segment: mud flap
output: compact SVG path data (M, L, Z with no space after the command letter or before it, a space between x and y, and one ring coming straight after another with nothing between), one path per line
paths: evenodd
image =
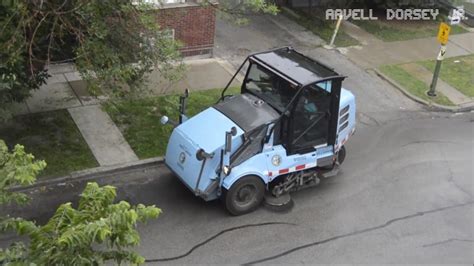
M334 176L338 174L340 170L340 166L339 162L336 161L333 168L329 170L325 171L322 171L318 173L318 176L324 178L328 178Z

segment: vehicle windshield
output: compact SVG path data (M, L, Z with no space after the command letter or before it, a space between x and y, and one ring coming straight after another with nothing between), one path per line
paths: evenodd
M295 94L297 90L296 86L292 84L262 67L256 64L251 64L246 81L245 88L253 94L260 98L269 104L276 109L282 112L290 102L292 98Z

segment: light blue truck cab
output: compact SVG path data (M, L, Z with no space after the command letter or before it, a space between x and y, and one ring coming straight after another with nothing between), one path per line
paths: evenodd
M186 186L198 196L207 201L221 198L230 214L239 215L252 211L259 206L265 193L278 197L285 193L319 183L319 178L334 175L345 157L345 144L354 132L356 110L354 94L340 86L345 77L336 73L333 69L297 52L290 47L287 47L251 55L247 58L223 91L221 99L215 105L188 119L184 114L186 98L181 96L181 103L179 123L173 122L175 126L168 143L165 159L165 163ZM248 65L246 75L239 95L225 95L226 89L244 65ZM162 117L163 124L171 120L166 117Z

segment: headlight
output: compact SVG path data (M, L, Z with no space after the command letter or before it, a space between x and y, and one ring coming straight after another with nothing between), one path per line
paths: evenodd
M226 165L227 166L223 166L223 172L225 175L229 175L231 171L231 168L230 167Z
M160 120L161 124L165 125L166 124L169 122L169 118L166 116L162 116Z
M278 155L274 155L272 158L272 164L275 166L279 166L281 162L281 157Z

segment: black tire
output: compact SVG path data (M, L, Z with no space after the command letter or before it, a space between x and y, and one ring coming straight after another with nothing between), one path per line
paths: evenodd
M241 178L231 186L229 190L224 190L223 197L223 201L227 210L234 216L245 214L254 211L262 202L264 196L265 190L265 186L261 179L257 176L246 176Z
M345 146L342 146L338 153L338 160L339 164L342 164L345 159L346 155L346 151Z

